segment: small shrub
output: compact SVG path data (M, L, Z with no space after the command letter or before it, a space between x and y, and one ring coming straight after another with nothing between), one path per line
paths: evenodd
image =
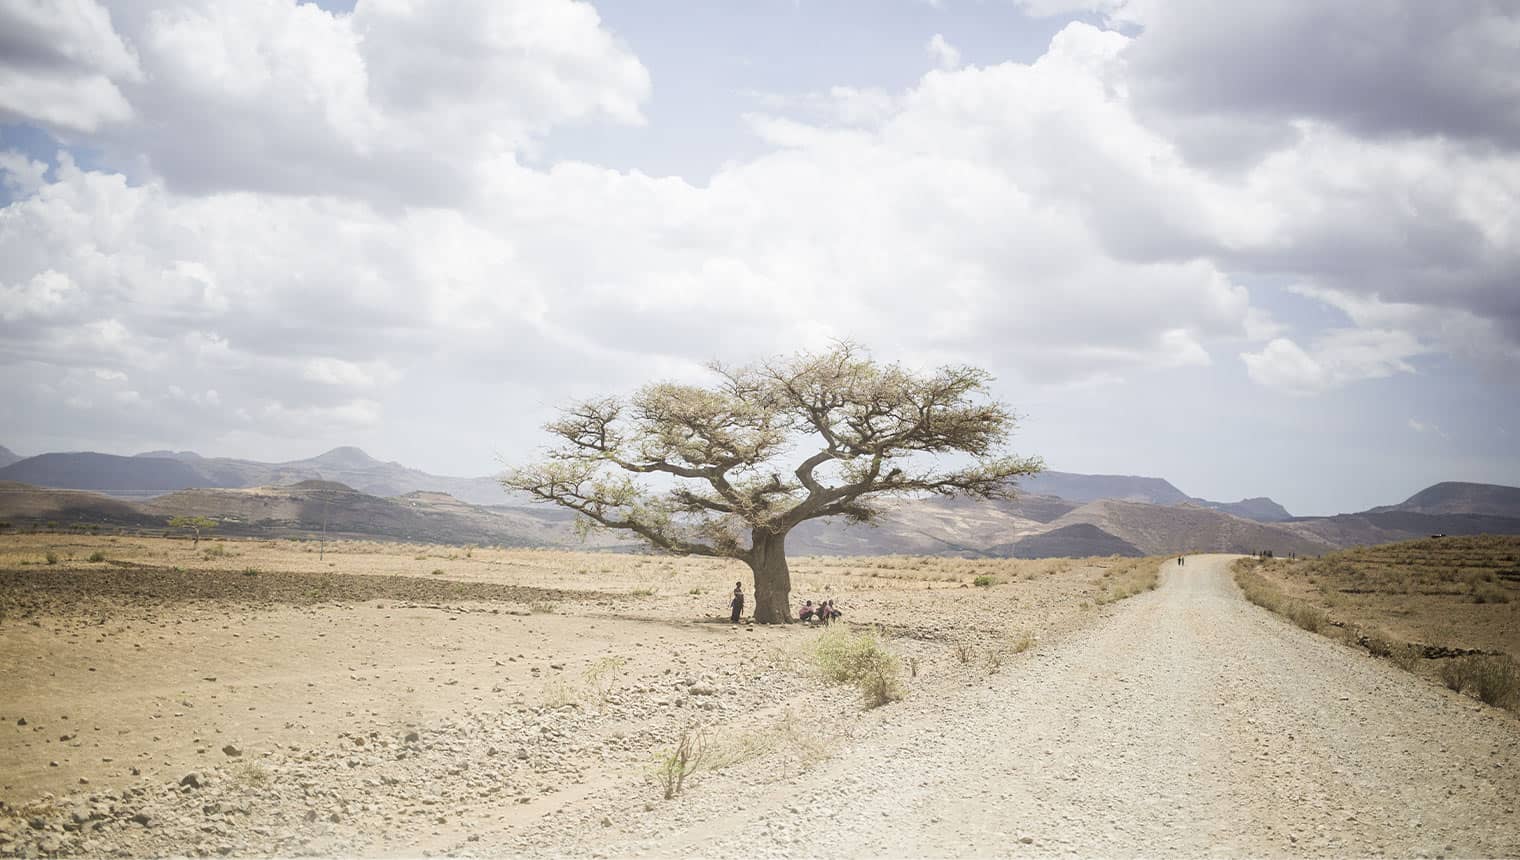
M1321 632L1329 623L1328 615L1323 610L1305 603L1294 601L1288 609L1288 617L1297 625L1310 632L1317 633Z
M1033 645L1034 639L1031 634L1025 633L1019 638L1013 641L1011 648L1012 653L1022 653L1027 650Z
M105 554L101 551L97 550L90 555L87 560L90 562L104 562L106 558Z
M45 555L46 564L50 565L54 565L58 563L59 557L57 553L49 550Z
M1422 649L1410 644L1406 644L1391 649L1388 658L1404 671L1413 672L1418 666L1423 656Z
M245 576L257 576L260 572L257 568L250 566L245 568L241 573Z
M954 650L958 660L963 665L971 662L974 657L975 653L973 646L969 643L965 642L959 642L954 645Z
M1482 604L1504 604L1510 602L1510 597L1503 587L1484 583L1475 586L1472 593L1472 598L1475 603Z
M1438 675L1445 686L1454 691L1461 692L1472 684L1474 666L1473 658L1468 656L1449 659L1443 662L1439 670Z
M978 575L973 580L973 585L980 587L989 587L995 584L996 581L994 577L987 575Z
M645 597L654 596L657 592L656 588L644 587L634 589L629 592L630 596L637 597Z
M669 801L679 795L684 788L686 780L700 768L706 753L707 741L705 731L699 727L684 729L676 746L658 758L653 778L662 789L664 798Z
M852 684L860 690L867 707L878 707L903 698L906 692L901 680L900 660L885 649L874 633L852 633L842 628L836 628L821 635L814 647L815 661L825 677L837 682Z
M554 614L557 610L557 603L550 601L533 601L528 604L528 608L531 613L538 614Z
M619 656L609 656L596 661L584 673L583 677L587 685L596 695L599 701L605 703L611 697L617 686L622 671L628 662L626 658Z
M1513 708L1520 704L1516 694L1520 694L1520 675L1514 662L1507 656L1485 656L1465 657L1473 662L1469 692L1485 703L1498 707Z
M431 573L431 575L438 576L444 575L445 571L440 568L438 569L434 569Z

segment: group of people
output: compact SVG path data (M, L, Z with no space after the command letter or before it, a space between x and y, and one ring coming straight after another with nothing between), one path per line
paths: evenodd
M811 600L805 601L799 612L799 621L810 622L816 621L826 625L842 617L843 612L836 607L831 599L816 604ZM731 623L738 624L745 604L745 596L741 582L736 582L731 601Z
M825 601L821 601L815 605L813 601L807 599L799 610L799 620L803 622L817 621L826 625L841 617L843 613L834 605L834 601L832 599Z

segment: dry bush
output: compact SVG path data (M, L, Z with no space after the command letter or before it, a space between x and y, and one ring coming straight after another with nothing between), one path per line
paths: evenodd
M1483 604L1502 604L1510 602L1510 596L1503 587L1487 583L1482 583L1474 586L1472 592L1472 599L1474 603Z
M1455 691L1468 693L1488 704L1513 709L1520 708L1520 672L1511 658L1504 655L1468 655L1447 660L1442 665L1439 674L1442 681L1447 687Z
M974 659L975 653L974 647L969 642L956 642L953 649L960 664L968 664Z
M875 634L867 632L855 633L837 627L823 633L814 645L813 654L815 663L826 678L838 682L852 684L860 690L867 707L876 707L900 700L907 694L902 682L900 662L896 656L887 651Z
M588 688L600 702L605 703L609 700L615 691L623 670L629 660L620 656L609 656L596 661L584 672L583 677Z
M1310 632L1319 633L1329 624L1329 617L1325 611L1300 601L1291 601L1286 614L1296 625Z

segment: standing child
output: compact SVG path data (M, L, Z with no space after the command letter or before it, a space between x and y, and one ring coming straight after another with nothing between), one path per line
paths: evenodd
M731 623L738 624L744 605L745 599L742 587L742 582L736 582L731 603Z

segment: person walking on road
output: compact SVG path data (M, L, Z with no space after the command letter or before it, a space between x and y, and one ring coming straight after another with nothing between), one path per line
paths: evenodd
M736 582L731 603L731 623L738 624L744 605L745 599L742 587L742 582Z
M1185 565L1185 557L1181 555L1178 556L1177 563L1180 567Z

